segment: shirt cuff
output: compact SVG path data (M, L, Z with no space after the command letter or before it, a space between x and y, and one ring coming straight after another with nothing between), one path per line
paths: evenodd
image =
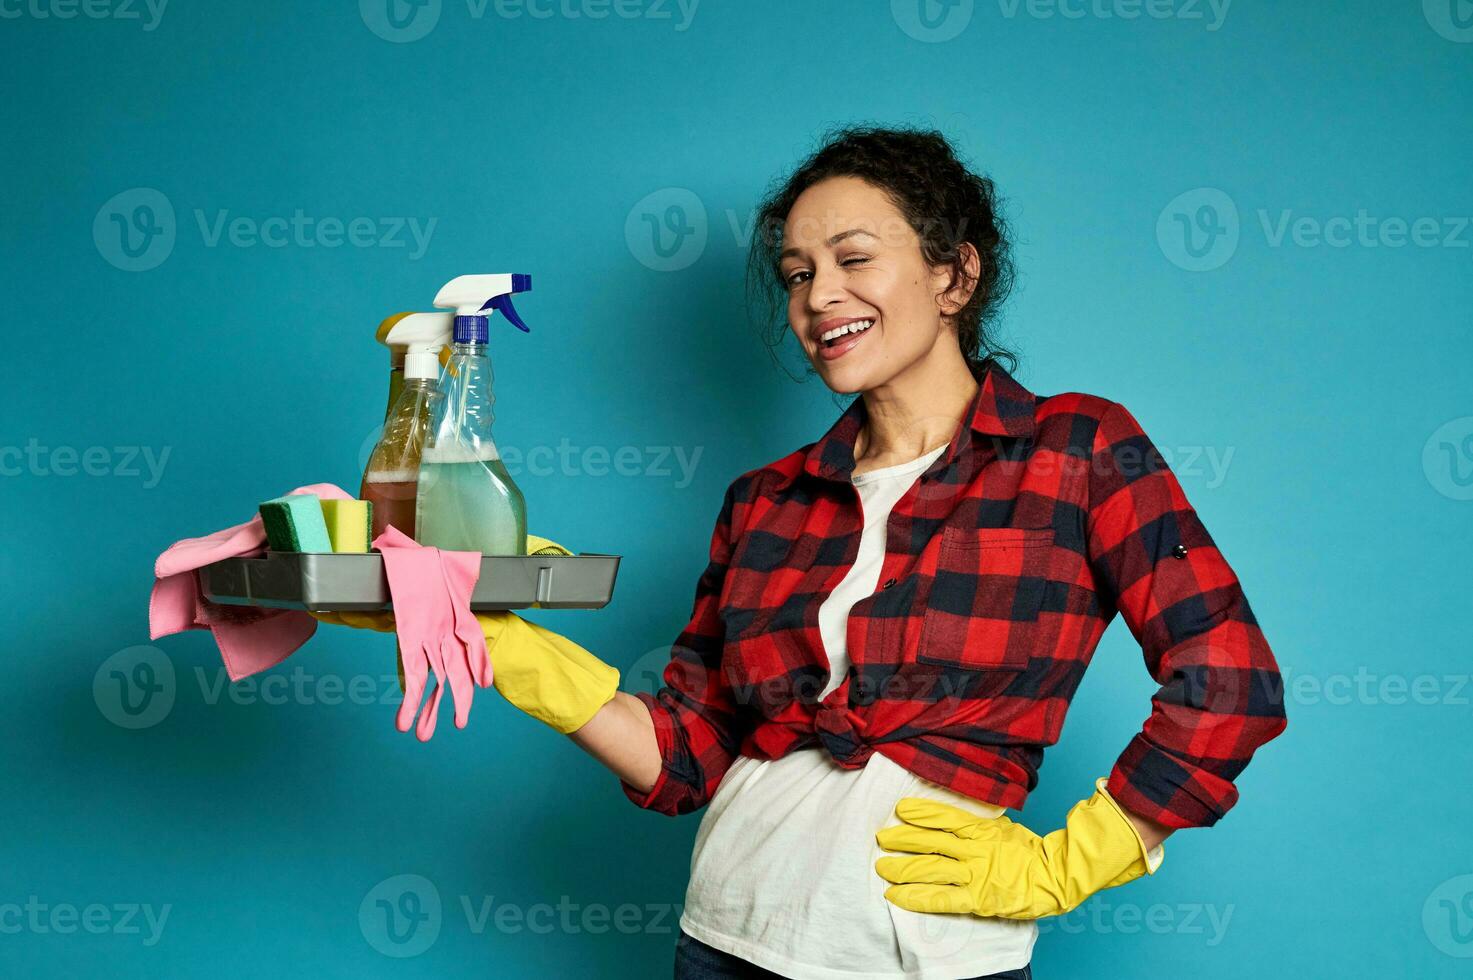
M645 794L621 779L620 784L627 798L637 806L671 815L676 815L678 802L686 793L687 788L672 777L667 761L673 756L676 735L669 712L654 696L645 692L635 692L634 696L646 705L652 720L661 762L660 770L654 786Z
M1131 812L1175 829L1212 826L1237 802L1238 792L1232 783L1199 766L1191 764L1155 745L1142 733L1138 733L1119 756L1107 778L1107 790L1114 799Z

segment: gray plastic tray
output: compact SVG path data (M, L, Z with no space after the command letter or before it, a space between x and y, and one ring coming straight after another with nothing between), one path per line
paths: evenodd
M215 603L302 609L313 611L372 611L392 608L382 556L378 553L311 553L269 552L262 557L225 559L198 569L204 596ZM620 556L580 553L575 555L483 556L479 579L469 605L476 611L521 608L600 608L611 600Z

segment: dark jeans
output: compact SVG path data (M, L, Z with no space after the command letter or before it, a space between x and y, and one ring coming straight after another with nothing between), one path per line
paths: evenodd
M674 971L674 980L765 980L782 976L749 963L735 956L707 945L681 931L677 942ZM1031 963L1021 968L987 975L971 980L1032 980Z

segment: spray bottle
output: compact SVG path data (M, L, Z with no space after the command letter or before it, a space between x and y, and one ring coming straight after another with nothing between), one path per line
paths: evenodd
M477 551L485 555L522 555L526 553L526 515L524 498L504 466L492 437L492 367L486 351L490 317L498 311L517 328L529 332L511 303L512 294L531 290L530 276L522 274L464 275L449 281L435 298L435 307L454 307L452 351L435 397L431 430L423 451L419 473L415 537L420 544L451 550Z
M431 425L432 407L441 361L441 352L451 339L454 319L450 313L413 313L396 315L380 340L403 351L403 378L399 394L386 419L382 435L365 470L359 496L372 503L371 541L390 525L412 537L415 532L415 505L421 456Z

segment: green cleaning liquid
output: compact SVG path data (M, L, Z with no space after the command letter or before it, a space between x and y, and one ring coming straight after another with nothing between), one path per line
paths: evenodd
M433 451L425 451L419 472L416 518L416 538L420 543L448 550L475 551L491 555L522 555L526 553L527 524L524 499L500 458L439 462Z

